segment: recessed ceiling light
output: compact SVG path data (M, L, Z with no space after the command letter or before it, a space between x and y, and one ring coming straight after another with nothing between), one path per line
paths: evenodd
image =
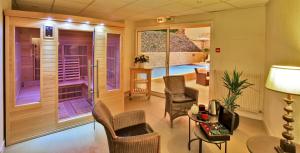
M52 21L53 19L50 17L47 18L48 21Z
M68 20L67 18L67 22L71 23L72 21L73 20L69 18Z
M106 25L103 23L98 24L101 26L102 26Z
M88 21L83 22L86 24L90 24L90 22Z

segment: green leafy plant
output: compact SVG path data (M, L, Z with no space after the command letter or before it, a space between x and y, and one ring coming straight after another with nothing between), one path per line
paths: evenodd
M227 71L224 72L224 76L222 77L224 85L228 90L228 92L227 97L223 98L223 101L226 108L232 111L233 111L240 106L237 104L236 103L237 98L242 95L244 89L245 89L253 85L254 84L249 83L248 80L249 79L241 79L241 76L244 74L241 72L239 72L235 69L234 69L232 74L232 78L230 75Z
M204 48L203 51L205 52L209 52L209 49L208 48Z
M149 56L145 55L141 54L143 55L139 55L135 57L134 61L135 65L137 63L145 63L149 62Z

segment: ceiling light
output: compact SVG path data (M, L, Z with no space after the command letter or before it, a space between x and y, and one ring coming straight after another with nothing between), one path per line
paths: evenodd
M68 20L67 18L67 22L71 23L72 21L73 20L69 18Z
M90 24L90 22L88 21L83 22L86 24Z
M53 19L50 17L47 18L48 21L52 21Z
M98 24L101 26L102 26L106 25L103 23Z

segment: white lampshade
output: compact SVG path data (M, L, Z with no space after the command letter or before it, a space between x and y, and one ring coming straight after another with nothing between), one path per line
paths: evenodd
M300 67L286 66L281 66L273 65L270 70L267 80L266 84L266 88L276 91L277 91L290 94L299 95L300 95Z

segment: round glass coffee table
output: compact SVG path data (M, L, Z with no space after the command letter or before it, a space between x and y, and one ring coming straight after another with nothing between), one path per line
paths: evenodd
M192 142L199 139L200 138L197 138L191 139L191 121L194 121L196 124L200 122L204 122L204 120L202 120L198 119L196 114L192 114L191 110L188 110L188 114L187 112L189 119L189 133L188 146L188 150L190 150L190 146L191 142ZM216 122L218 118L216 117L218 116L209 116L209 121Z

